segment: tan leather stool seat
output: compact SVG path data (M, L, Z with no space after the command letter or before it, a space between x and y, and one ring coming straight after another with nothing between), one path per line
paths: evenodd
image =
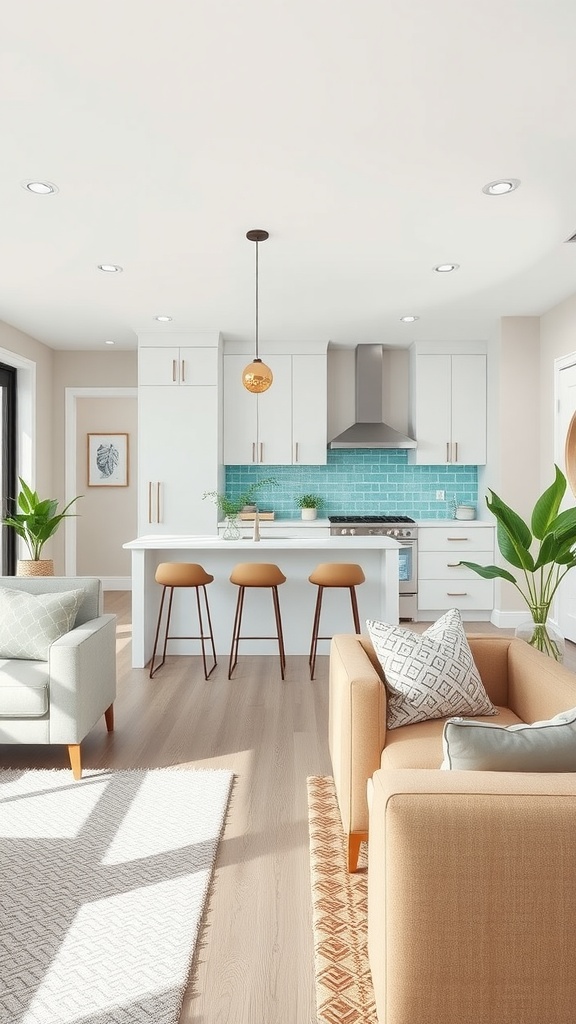
M155 574L155 581L163 587L150 670L150 679L165 662L168 639L192 639L201 641L201 645L205 679L208 679L217 664L213 632L207 596L205 586L214 581L214 576L208 573L199 563L188 563L166 562L158 565ZM191 588L196 590L197 610L200 631L198 636L176 636L169 633L173 596L175 588ZM165 596L169 590L169 598L164 639L162 659L155 668L155 660L164 606ZM208 672L205 645L205 639L210 639L214 664ZM208 622L209 632L205 634L200 599L200 589L203 593L204 603Z
M360 565L345 563L323 563L318 565L309 577L310 583L325 587L347 587L356 586L365 582L365 575Z
M286 582L286 578L278 566L272 563L239 563L233 569L230 576L230 582L239 587L233 631L229 663L228 679L230 679L238 660L238 647L241 639L278 639L278 644L282 679L286 678L284 674L286 662L281 618L277 586ZM276 637L264 636L240 636L245 592L246 588L267 588L271 589L277 632Z
M348 588L350 595L355 630L358 635L361 631L355 587L365 582L365 576L361 566L354 563L323 563L318 565L309 577L309 582L318 586L309 658L310 672L310 678L314 680L314 674L318 640L328 640L330 636L319 636L320 620L324 588Z

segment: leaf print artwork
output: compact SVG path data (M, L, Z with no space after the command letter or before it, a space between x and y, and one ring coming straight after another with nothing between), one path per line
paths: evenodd
M96 455L96 462L103 478L107 478L111 477L118 465L119 461L119 451L113 443L107 444L99 444Z
M87 434L88 446L88 466L87 470L88 486L95 487L128 487L128 445L129 435L125 433L102 432Z

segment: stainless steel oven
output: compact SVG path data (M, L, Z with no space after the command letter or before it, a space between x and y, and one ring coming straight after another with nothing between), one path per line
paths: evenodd
M417 526L410 517L392 516L329 516L331 536L344 536L348 535L365 536L389 536L397 540L401 545L399 553L399 611L401 619L417 619Z

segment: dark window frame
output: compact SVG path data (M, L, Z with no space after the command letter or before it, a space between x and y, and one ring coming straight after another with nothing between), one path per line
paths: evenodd
M4 400L2 404L2 451L1 466L2 478L1 483L3 499L2 504L2 516L16 511L17 472L17 371L15 367L0 363L0 385L4 392ZM16 532L12 529L1 526L2 570L4 575L14 575L16 568Z

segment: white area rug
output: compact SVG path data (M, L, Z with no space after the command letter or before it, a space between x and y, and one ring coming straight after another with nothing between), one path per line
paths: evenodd
M69 771L0 771L0 1024L177 1024L228 803L233 773L222 770L209 771L163 769L146 771L85 771L83 779L75 783Z

